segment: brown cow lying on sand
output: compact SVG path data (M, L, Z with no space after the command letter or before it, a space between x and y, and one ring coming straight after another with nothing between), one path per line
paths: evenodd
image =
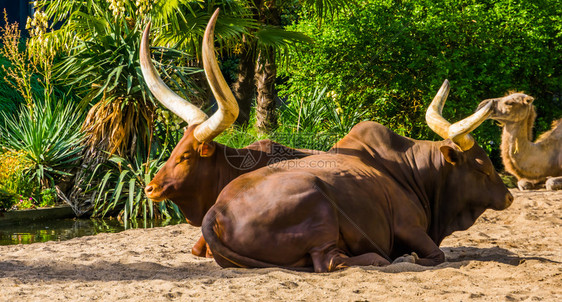
M440 116L450 86L446 80L429 108L426 117L429 126L446 140L437 142L415 140L397 135L382 125L372 122L361 122L328 153L285 162L275 167L265 167L238 177L227 185L204 217L202 231L217 263L223 267L267 267L308 268L320 273L354 265L389 265L393 260L404 261L401 255L413 253L409 260L422 265L438 265L446 260L439 246L443 239L454 231L468 229L486 209L503 210L511 205L513 197L503 183L483 149L476 145L469 133L484 121L491 113L491 106L485 106L471 116L452 125Z
M198 108L176 94L162 81L153 65L150 57L149 40L150 24L148 24L144 32L141 42L140 61L144 78L152 93L162 104L187 122L189 126L183 137L173 151L169 159L145 189L146 195L156 202L169 199L176 203L191 225L200 226L204 214L214 202L222 189L231 181L240 175L258 168L287 159L302 158L311 154L320 154L325 152L315 150L293 149L269 140L262 140L241 149L236 149L214 142L213 139L232 124L238 115L238 106L217 64L213 42L212 30L205 35L203 46L203 56L204 68L211 88L217 100L219 110L210 118ZM211 257L202 236L191 251L194 255Z

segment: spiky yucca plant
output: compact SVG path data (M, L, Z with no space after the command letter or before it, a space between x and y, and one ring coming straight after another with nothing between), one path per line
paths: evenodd
M45 188L50 187L57 177L72 175L68 173L78 164L81 152L84 135L80 130L81 116L75 110L74 104L61 101L48 101L44 102L35 102L34 107L23 106L17 115L7 115L2 112L4 123L0 125L0 132L2 136L2 145L11 150L25 152L26 156L32 163L28 174Z

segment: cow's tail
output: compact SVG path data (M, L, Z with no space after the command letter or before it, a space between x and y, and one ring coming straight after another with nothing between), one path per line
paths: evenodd
M239 254L224 245L218 236L214 229L215 223L215 216L212 208L203 219L202 230L203 236L210 248L216 262L222 267L260 268L266 268L277 267L291 270L306 271L313 271L312 267L287 267L265 262L247 257Z

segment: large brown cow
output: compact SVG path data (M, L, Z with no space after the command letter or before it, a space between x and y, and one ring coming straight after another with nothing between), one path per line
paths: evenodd
M149 36L150 24L145 29L141 43L140 60L144 78L152 93L162 104L187 122L189 126L178 144L172 152L169 159L146 187L145 192L148 197L156 202L168 199L176 203L190 224L200 227L202 217L214 202L222 189L231 181L242 174L281 160L306 157L311 154L324 153L316 150L293 149L268 140L259 141L242 149L236 149L214 142L214 138L233 123L238 113L238 106L217 64L213 42L213 29L218 13L217 9L211 20L203 41L203 59L204 67L210 86L217 101L219 110L209 118L198 108L176 94L162 81L152 63L150 56ZM195 255L202 256L206 255L205 243L202 236L192 250Z
M446 80L429 108L426 116L429 126L446 140L437 142L415 140L397 135L382 125L372 122L361 122L328 153L285 162L275 167L265 167L240 176L225 187L204 218L202 230L217 263L223 267L267 267L312 268L319 273L353 265L385 265L405 254L413 253L409 260L422 265L436 265L445 261L444 254L439 248L441 241L454 231L467 229L488 208L499 210L507 208L513 202L513 197L502 182L485 152L477 145L469 133L490 115L490 106L486 106L471 116L452 125L440 116L449 88Z

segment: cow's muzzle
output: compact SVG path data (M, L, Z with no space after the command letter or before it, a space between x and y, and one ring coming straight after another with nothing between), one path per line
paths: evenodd
M505 201L504 206L502 209L502 210L507 208L513 203L514 197L510 192L508 192L505 197Z
M162 192L161 188L157 185L153 184L148 184L144 189L144 191L147 197L156 202L159 202L165 199L166 198L162 198Z

